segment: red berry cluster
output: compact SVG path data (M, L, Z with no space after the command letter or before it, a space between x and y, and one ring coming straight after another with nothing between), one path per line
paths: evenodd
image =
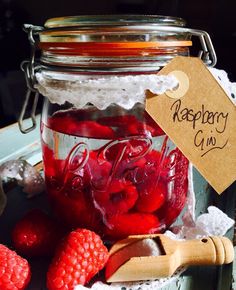
M161 152L151 148L151 137L165 134L158 125L146 114L141 122L135 115L130 115L111 117L99 117L96 121L88 119L84 111L75 111L56 114L48 120L47 126L51 129L66 134L82 137L108 140L106 144L95 150L79 151L78 144L73 148L65 160L55 158L54 151L43 143L43 152L47 187L51 203L57 215L73 227L85 227L100 233L112 239L122 238L130 234L142 234L159 232L174 221L184 207L188 183L187 174L188 162L178 149L166 153L165 140Z
M0 289L5 290L22 290L26 288L29 282L31 277L31 273L29 265L27 261L5 246L0 244Z
M73 111L61 112L57 113L52 117L48 119L47 127L51 128L55 131L63 133L70 135L86 137L90 138L107 139L121 138L125 136L136 135L145 135L150 133L153 137L162 135L166 134L164 132L149 115L145 112L142 118L142 121L138 120L136 116L132 115L120 115L114 116L104 117L102 112L92 110L88 111L84 110L71 110ZM97 115L96 121L93 120L93 115Z
M74 289L75 286L80 284L83 285L85 284L104 267L108 259L108 252L102 241L98 235L91 231L84 229L80 229L71 232L62 242L58 248L58 249L49 268L47 276L47 286L49 290L53 290Z
M16 250L30 258L37 256L54 255L49 267L47 274L47 286L48 290L73 290L76 285L84 285L90 281L105 265L108 259L108 251L99 236L93 232L86 229L78 229L71 232L62 238L62 234L58 235L58 227L57 223L44 213L38 210L33 210L28 213L20 220L16 224L12 232L12 239ZM0 244L0 289L5 290L25 290L29 283L31 278L30 264L27 261L5 246ZM56 249L56 251L52 251L52 248Z
M64 231L59 227L57 223L42 211L38 209L34 209L29 212L21 219L17 223L13 229L12 233L12 237L13 245L17 250L17 252L25 256L31 257L36 256L48 256L52 255L58 242L62 237L64 235Z
M47 284L48 290L72 290L76 285L88 283L106 264L108 257L108 252L101 239L95 232L104 234L106 238L115 239L125 237L131 234L142 234L159 232L174 221L184 207L188 184L187 174L188 168L188 162L178 149L167 150L167 137L163 136L163 145L160 151L153 149L150 138L165 134L148 115L143 116L142 122L134 115L111 117L100 116L95 120L87 116L83 110L79 112L75 111L58 113L48 120L46 125L49 129L73 136L97 139L97 144L102 144L92 150L86 147L85 143L76 144L65 159L59 159L57 154L44 142L43 147L43 154L45 166L45 175L50 201L58 217L75 229L66 236L55 220L38 210L31 211L18 222L12 232L13 247L21 254L28 257L43 256L54 256L47 273ZM7 290L24 290L29 283L31 275L29 263L5 246L0 245L0 289ZM42 133L46 127L42 123Z

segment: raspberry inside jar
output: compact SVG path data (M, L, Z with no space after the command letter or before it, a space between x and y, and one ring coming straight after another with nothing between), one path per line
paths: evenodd
M201 49L198 54L207 65L214 66L216 62L216 56L209 35L204 31L187 28L183 19L175 17L155 15L85 15L53 18L46 21L43 27L25 24L24 28L28 35L31 47L30 60L22 62L22 68L25 72L28 89L19 119L19 129L26 134L36 127L35 110L39 93L45 97L41 122L41 136L46 186L51 205L58 218L71 227L87 228L98 232L108 243L133 234L161 233L174 222L184 208L188 187L188 161L147 113L145 109L146 98L162 94L179 86L178 82L173 76L160 74L160 70L177 56L189 56L193 37L199 38ZM23 121L29 99L34 96L31 113L32 126L25 128Z
M185 204L188 186L188 161L169 139L161 129L144 110L144 105L136 104L132 109L126 110L116 105L110 105L106 110L99 110L89 105L82 109L61 110L42 120L41 128L43 155L46 182L49 198L55 213L60 219L72 227L84 227L95 231L101 235L104 239L115 240L134 234L158 233L163 231L174 222L182 210Z
M175 88L178 83L170 76L159 75L158 71L177 55L189 56L189 48L192 44L191 36L182 19L162 16L112 16L80 16L49 19L43 28L34 28L39 40L37 46L40 50L40 65L34 69L36 82L35 87L42 95L46 96L42 114L41 133L46 184L48 195L54 212L61 221L72 227L88 228L97 232L107 241L113 241L134 234L161 233L174 222L184 207L188 188L188 161L147 113L145 109L145 101L147 94L163 94L166 90Z

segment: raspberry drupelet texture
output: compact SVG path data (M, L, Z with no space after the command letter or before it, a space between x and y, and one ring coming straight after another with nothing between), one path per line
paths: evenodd
M27 261L18 255L16 253L5 246L1 244L0 245L0 289L3 290L22 290L26 289L31 277L31 273L29 265Z
M78 229L71 232L61 243L58 247L47 274L47 284L48 290L73 290L76 285L84 285L91 280L91 278L99 272L105 265L108 259L108 251L99 236L93 232L86 229Z
M34 209L30 211L17 222L12 231L12 238L13 244L15 248L20 254L25 255L29 257L38 256L48 256L52 255L58 242L62 237L64 233L55 221L45 213L38 209Z

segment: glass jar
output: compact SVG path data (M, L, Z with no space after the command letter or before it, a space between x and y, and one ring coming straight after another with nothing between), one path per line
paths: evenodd
M204 32L184 28L184 21L178 18L155 16L80 16L49 19L44 28L27 26L33 49L31 61L25 65L29 88L40 92L47 97L44 102L41 124L41 135L46 188L53 211L64 223L72 227L84 227L94 230L105 239L114 240L133 234L159 233L163 231L175 221L185 206L188 189L188 161L145 110L145 92L153 87L157 81L157 71L177 55L188 56L192 35L198 35L203 45L203 58L209 64L215 64L215 55L208 35ZM34 59L35 45L34 36L40 36L36 46L41 49L41 58L37 64Z

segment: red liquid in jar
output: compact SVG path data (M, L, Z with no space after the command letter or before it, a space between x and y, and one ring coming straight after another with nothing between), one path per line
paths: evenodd
M95 231L105 238L113 240L125 237L132 234L143 234L160 232L173 223L180 213L185 204L188 185L188 161L177 148L171 148L173 145L156 123L145 112L141 117L137 114L131 114L116 116L102 116L98 111L72 110L57 113L47 121L47 125L42 123L42 142L46 184L50 201L56 215L72 227L84 227Z

